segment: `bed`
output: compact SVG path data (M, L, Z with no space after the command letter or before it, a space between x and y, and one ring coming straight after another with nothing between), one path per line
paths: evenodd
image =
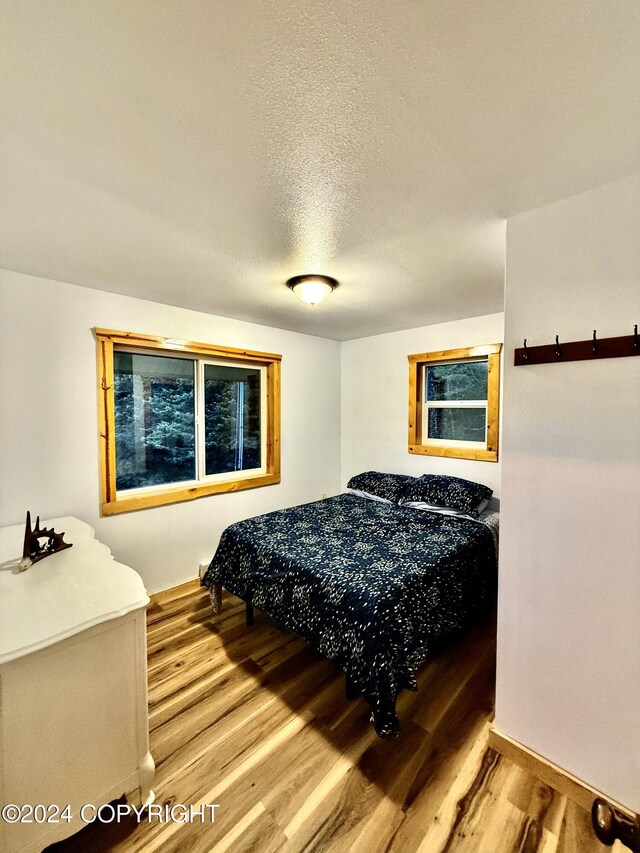
M477 519L418 510L349 493L243 520L226 528L213 559L201 582L209 589L214 612L220 612L222 587L268 614L275 622L303 638L325 656L336 661L346 674L348 690L363 695L371 706L373 727L382 738L398 734L399 724L395 708L396 695L402 688L416 689L416 670L437 645L457 634L495 602L497 570L496 549L497 513L485 512Z

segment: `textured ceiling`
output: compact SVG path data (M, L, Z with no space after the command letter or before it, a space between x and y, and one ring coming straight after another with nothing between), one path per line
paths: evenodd
M0 266L106 290L341 339L493 312L502 309L505 216L640 170L640 4L635 0L322 0L106 0L2 0L0 49L3 120L0 160ZM342 286L321 306L300 304L283 283L290 275L320 271L339 278Z

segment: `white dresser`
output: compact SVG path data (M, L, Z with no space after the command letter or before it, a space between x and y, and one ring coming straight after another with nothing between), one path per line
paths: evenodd
M46 527L65 532L65 540L74 546L40 561L21 574L16 572L23 548L24 525L0 528L0 807L12 804L70 806L71 822L0 823L0 850L9 853L37 853L49 844L84 828L79 813L84 804L102 805L124 794L136 806L153 801L154 762L149 751L148 730L145 610L149 600L140 576L132 569L114 561L109 549L95 539L93 528L73 517L46 520Z

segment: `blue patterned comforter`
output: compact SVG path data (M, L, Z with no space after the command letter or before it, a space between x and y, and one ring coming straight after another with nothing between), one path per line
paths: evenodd
M299 635L325 656L338 662L354 687L360 691L371 705L373 725L380 736L396 735L399 725L395 710L396 694L403 688L416 689L416 671L438 641L461 631L474 616L494 603L496 586L496 554L491 530L482 522L401 507L344 493L336 497L274 512L230 525L224 532L214 557L201 582L211 590L221 586L269 614L277 623Z

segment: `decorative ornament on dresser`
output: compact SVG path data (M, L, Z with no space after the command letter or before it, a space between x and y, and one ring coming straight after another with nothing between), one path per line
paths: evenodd
M23 555L19 565L19 571L22 572L29 568L36 562L62 550L72 547L72 543L64 542L64 532L58 533L52 528L48 529L39 527L40 518L37 516L35 528L31 529L31 520L30 511L27 511L24 538ZM40 540L47 540L41 544Z

